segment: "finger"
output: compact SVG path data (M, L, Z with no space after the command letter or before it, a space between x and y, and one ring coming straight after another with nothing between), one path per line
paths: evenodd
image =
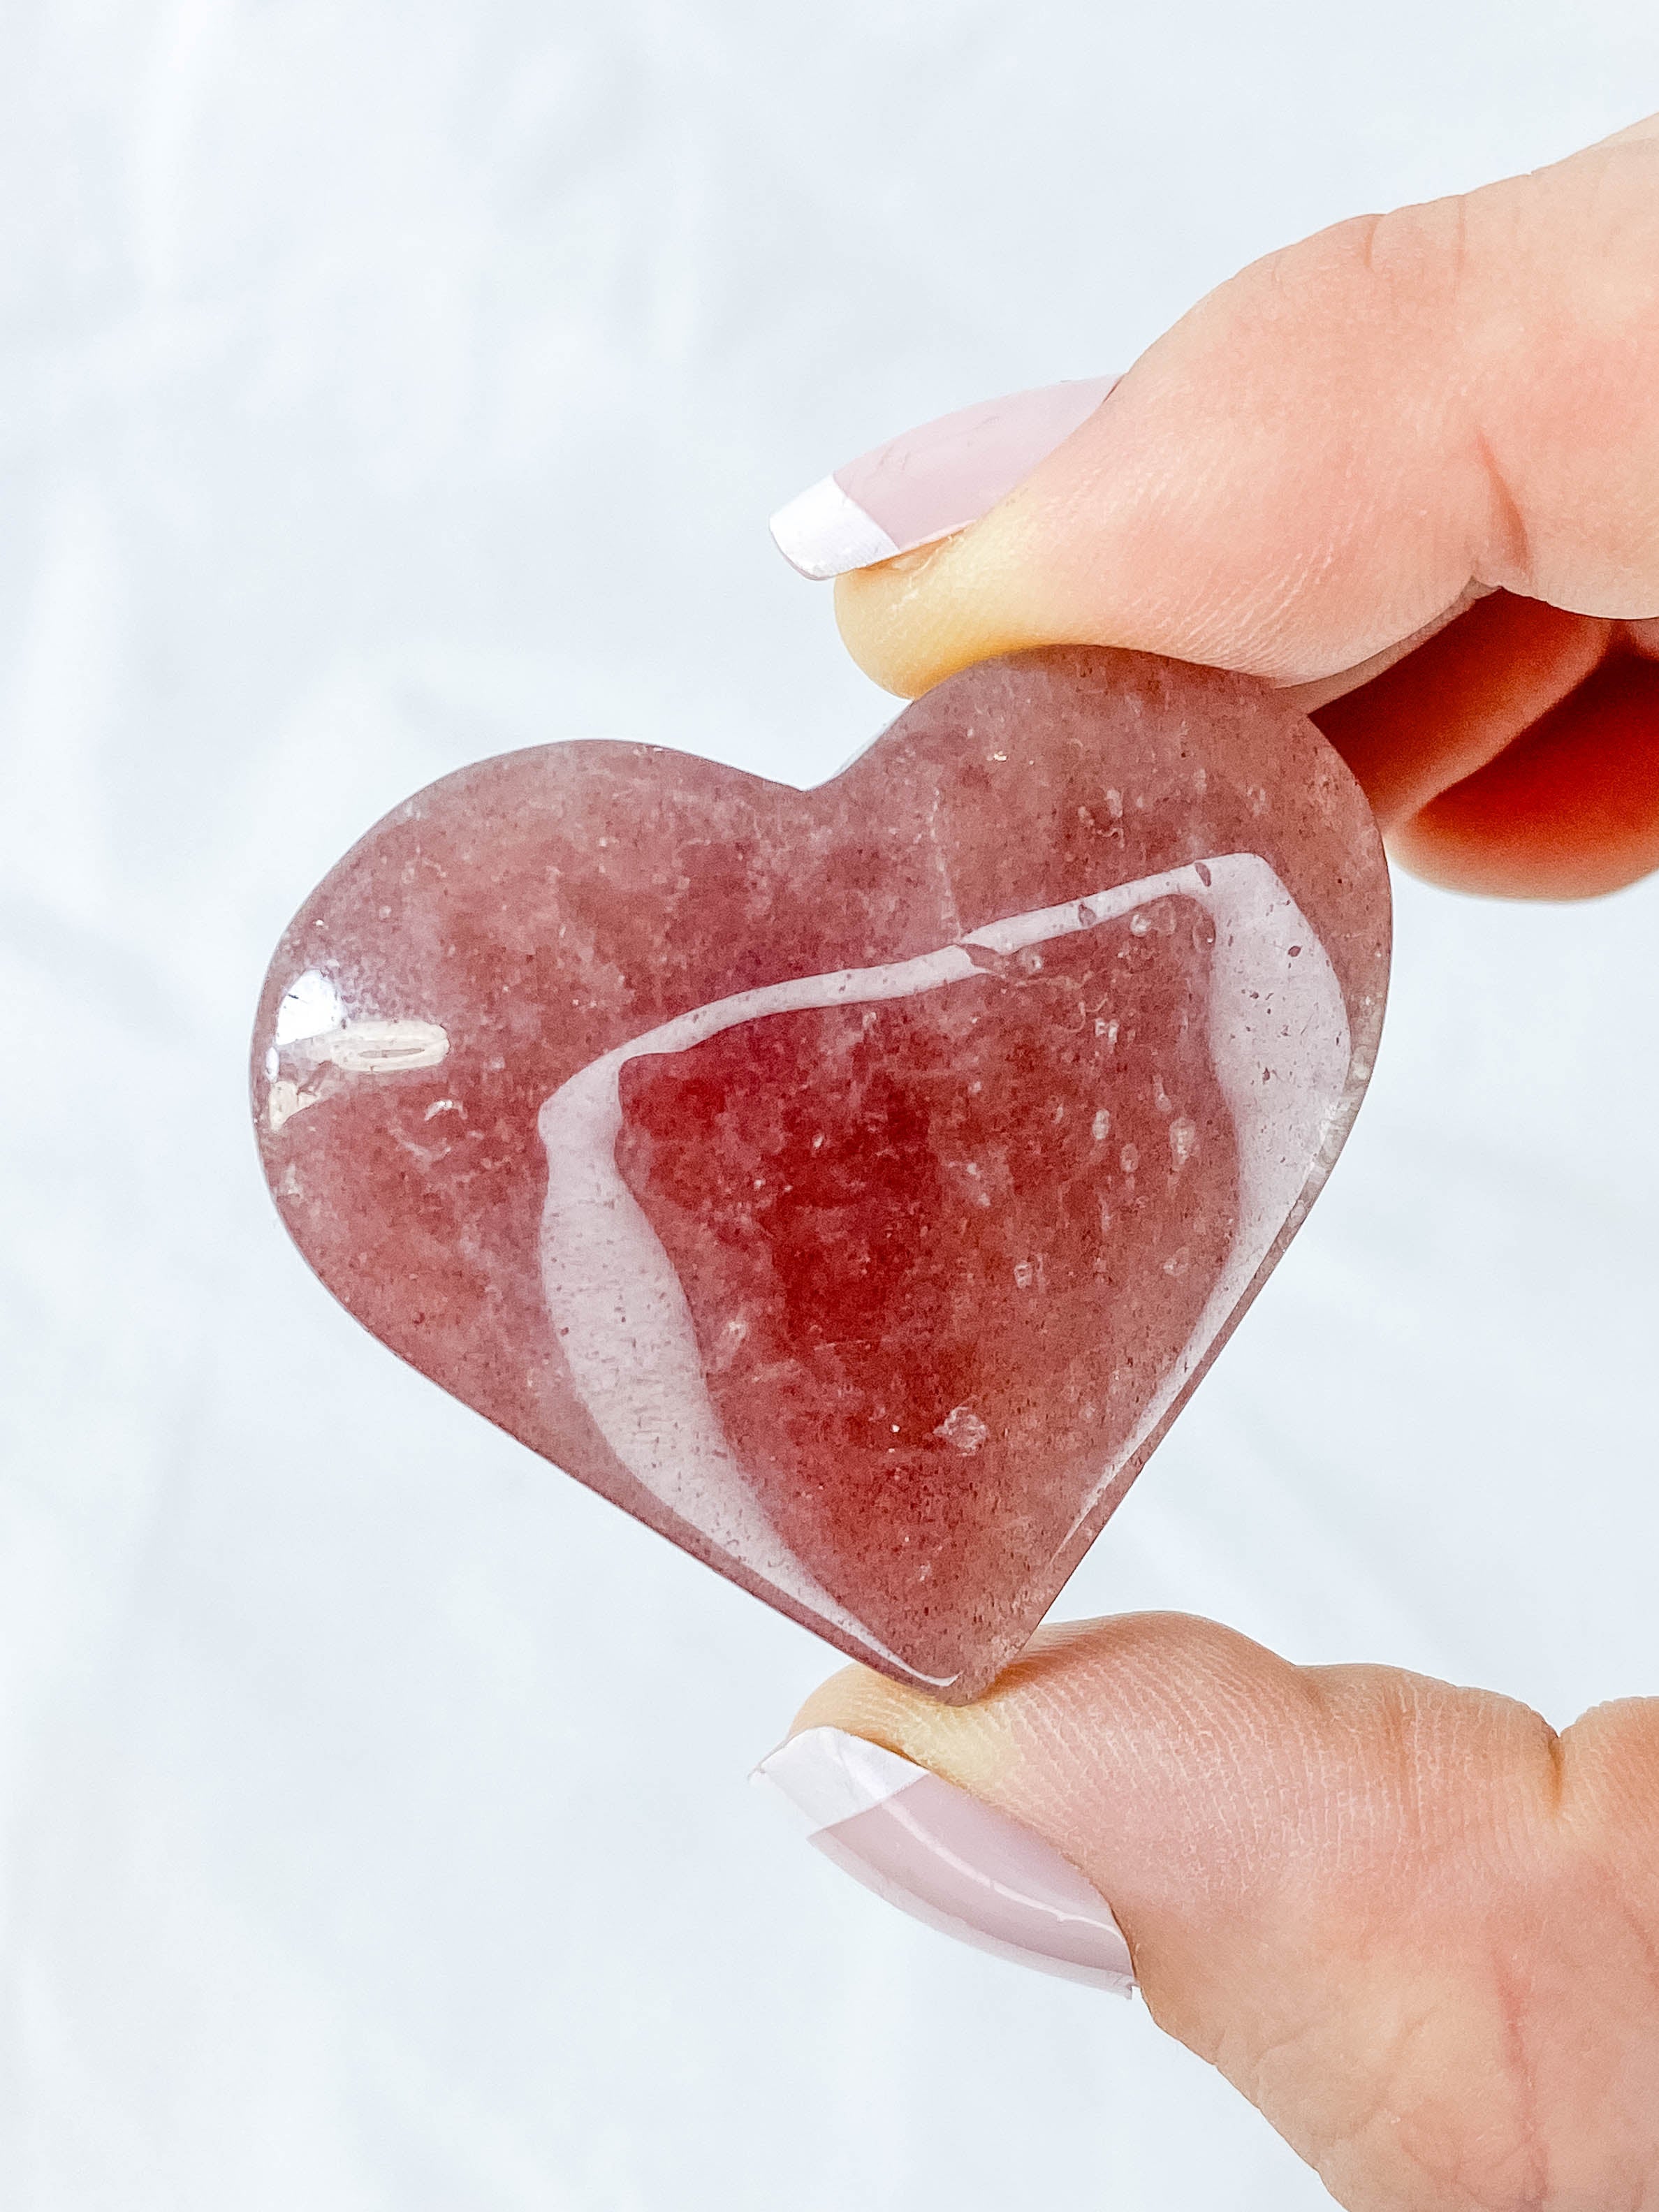
M1644 118L1594 143L1602 148L1620 146L1639 141L1659 138L1659 114Z
M1653 1943L1659 1881L1653 1875L1659 1729L1648 1704L1593 1717L1563 1739L1514 1702L1379 1668L1297 1668L1230 1631L1177 1616L1143 1616L1049 1632L977 1705L948 1709L859 1668L837 1674L807 1703L796 1729L836 1729L902 1755L1031 1832L1088 1878L1127 1936L1139 1983L1158 2021L1224 2070L1352 2208L1457 2207L1634 2201L1659 2152L1658 2101L1638 2090L1659 2059Z
M1524 734L1477 771L1443 791L1401 824L1389 840L1390 848L1407 866L1450 888L1492 896L1571 899L1600 895L1636 881L1659 866L1659 672L1650 659L1625 656L1612 659Z
M1152 348L1092 416L980 522L927 551L840 579L836 612L854 656L889 689L912 694L987 654L1054 641L1136 647L1301 684L1357 666L1436 620L1474 581L1603 619L1646 619L1659 609L1659 143L1652 123L1554 167L1459 198L1346 223L1259 263L1208 297Z
M1328 702L1338 700L1365 686L1431 641L1484 599L1493 595L1495 587L1471 583L1453 604L1418 630L1372 655L1360 664L1305 683L1279 687L1286 701L1310 716Z
M1607 652L1613 625L1494 592L1431 641L1365 685L1314 711L1314 719L1361 782L1384 835L1390 835L1431 800L1486 765L1516 736L1549 714L1592 672Z

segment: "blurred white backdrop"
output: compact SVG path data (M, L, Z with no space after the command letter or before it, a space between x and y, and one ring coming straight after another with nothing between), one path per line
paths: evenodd
M905 424L1005 388L1124 365L1198 294L1249 258L1335 218L1539 164L1659 106L1659 25L1649 0L1397 0L1389 8L1103 0L14 0L0 15L0 2194L9 2212L933 2212L1020 2205L1292 2212L1324 2194L1231 2091L1131 2008L972 1955L893 1916L795 1843L744 1782L833 1656L451 1403L365 1337L307 1276L266 1203L244 1121L245 1034L267 952L316 877L390 803L459 763L507 746L582 733L658 739L805 783L832 769L890 711L838 653L827 597L790 574L766 538L769 509L829 466ZM1659 890L1581 909L1486 908L1403 886L1391 1023L1372 1096L1338 1176L1291 1257L1061 1604L1069 1614L1155 1605L1209 1613L1302 1659L1382 1658L1515 1692L1559 1722L1601 1696L1659 1687L1650 1590L1655 1540Z

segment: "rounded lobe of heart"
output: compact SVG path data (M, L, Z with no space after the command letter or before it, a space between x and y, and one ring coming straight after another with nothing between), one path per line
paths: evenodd
M255 1118L273 1194L306 1258L359 1320L442 1386L708 1562L860 1657L952 1698L975 1694L1030 1633L1300 1222L1358 1107L1381 1024L1389 925L1386 873L1363 798L1313 726L1253 682L1138 656L1071 648L988 664L940 685L832 782L805 793L659 748L579 743L485 761L418 794L368 835L296 916L271 966L254 1042Z

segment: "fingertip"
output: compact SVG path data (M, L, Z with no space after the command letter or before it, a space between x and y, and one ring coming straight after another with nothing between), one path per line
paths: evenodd
M973 530L913 554L837 577L833 592L836 618L844 644L856 664L881 687L902 698L917 697L957 672L997 654L1058 639L997 618L998 594L975 588Z
M917 679L918 655L902 623L895 624L893 610L902 596L888 564L848 572L836 578L833 586L833 605L837 629L850 656L865 675L901 699L916 696L929 687L926 678Z
M1218 1934L1237 1912L1276 1807L1295 1784L1275 1771L1301 1723L1294 1668L1246 1638L1210 1622L1167 1613L1079 1622L1045 1628L978 1701L951 1707L858 1665L841 1669L811 1695L793 1723L788 1740L853 1738L906 1762L1020 1829L1091 1887L1128 1946L1155 2019L1190 2041L1202 2035L1184 1991L1226 1983L1231 1937ZM843 1858L857 1878L881 1886Z
M895 1753L971 1791L995 1786L998 1759L986 1725L987 1699L966 1705L945 1705L860 1665L852 1665L831 1676L808 1698L791 1724L790 1738L814 1728L833 1728Z
M825 1723L801 1729L763 1761L751 1778L786 1805L813 1847L858 1881L911 1917L975 1948L1035 1970L1127 1996L1135 1986L1133 1955L1110 1906L1078 1868L1042 1836L926 1766L846 1729Z
M1282 1659L1236 1632L1204 1620L1173 1613L1148 1613L1047 1625L978 1700L950 1706L862 1666L851 1665L829 1678L807 1700L791 1725L791 1735L812 1727L834 1727L898 1753L1038 1828L1082 1863L1098 1844L1102 1792L1113 1800L1132 1773L1161 1769L1170 1729L1185 1728L1189 1707L1205 1706L1211 1716L1242 1713L1280 1698L1295 1673ZM1121 1834L1131 1824L1128 1806L1118 1802L1112 1823ZM1137 1820L1163 1820L1150 1797L1135 1809Z

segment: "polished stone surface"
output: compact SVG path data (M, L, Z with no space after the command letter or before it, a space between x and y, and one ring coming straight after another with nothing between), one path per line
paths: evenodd
M664 749L588 742L487 760L421 793L368 833L301 910L272 963L254 1044L255 1114L271 1190L301 1251L347 1307L402 1356L563 1468L853 1655L953 1700L973 1695L1018 1650L1297 1226L1358 1110L1381 1024L1389 939L1386 868L1361 794L1312 726L1254 682L1144 657L1078 647L989 663L939 686L831 782L804 793Z

